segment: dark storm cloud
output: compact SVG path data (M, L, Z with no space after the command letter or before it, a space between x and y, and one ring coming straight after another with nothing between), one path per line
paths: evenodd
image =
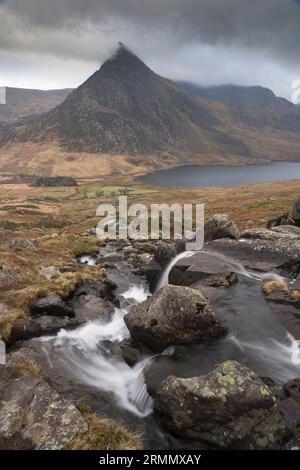
M300 40L300 2L295 0L162 0L11 0L6 0L3 5L13 14L25 20L33 27L62 28L71 30L87 22L94 24L104 25L111 24L111 21L123 21L141 28L157 29L164 32L170 40L191 41L199 40L208 44L236 44L244 47L261 48L270 52L282 60L292 60L299 56L298 51Z
M215 84L235 82L242 84L261 84L270 87L286 97L290 97L291 81L300 78L299 46L300 42L300 0L0 0L0 81L9 80L19 84L19 77L12 72L25 66L22 80L34 86L40 83L44 86L76 86L113 52L119 39L126 44L158 72L175 79L186 79L205 84ZM39 75L42 69L43 77Z

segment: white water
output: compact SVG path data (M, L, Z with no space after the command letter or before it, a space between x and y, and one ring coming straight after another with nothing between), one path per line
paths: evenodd
M112 394L121 408L127 410L140 417L144 417L152 413L153 405L152 400L147 391L143 375L144 366L155 356L145 358L131 369L121 357L114 355L111 351L111 343L120 341L130 335L123 320L131 307L116 309L109 322L94 321L72 331L61 330L55 338L43 338L52 342L55 358L79 382L94 388L100 391L104 391ZM244 323L247 331L249 322L249 334L236 337L232 335L230 340L239 345L245 356L259 365L266 366L266 370L275 370L274 376L283 382L300 375L300 365L292 363L292 353L295 357L295 341L290 335L286 342L271 337L272 333L268 328L268 323L264 325L264 318L258 314L253 319L246 304L239 314L239 322ZM241 264L229 259L218 253L208 253L212 256L217 257L228 264L228 269L254 280L279 279L274 273L260 274L245 269ZM151 293L142 285L133 284L122 295L126 300L131 301L131 305L144 301ZM167 285L170 272L174 265L182 259L193 256L195 252L183 252L175 257L165 269L157 286L157 290ZM166 355L172 354L173 349L165 351ZM255 328L263 333L257 336ZM298 357L300 357L299 346L298 347ZM199 357L195 357L196 362Z
M169 275L172 269L180 260L188 258L196 254L196 252L194 251L186 251L179 254L172 260L170 262L163 272L159 281L157 285L156 290L157 291L169 284Z
M79 263L85 264L89 266L96 266L96 260L92 257L88 255L84 256L82 256L79 261L81 262Z
M47 341L51 340L56 359L76 380L91 387L113 394L120 407L142 417L149 415L152 411L152 400L147 391L142 372L144 367L151 357L146 358L134 367L129 367L123 359L113 355L110 350L110 345L104 342L117 342L129 336L128 331L123 320L130 308L129 307L122 309L116 308L111 320L107 322L96 321L90 322L72 331L61 330L54 339L49 337L42 340ZM133 285L123 294L124 298L140 302L146 299L150 294L143 285Z

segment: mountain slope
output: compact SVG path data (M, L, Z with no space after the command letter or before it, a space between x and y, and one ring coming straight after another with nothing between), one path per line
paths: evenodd
M0 104L0 121L12 122L31 115L42 114L54 108L58 105L71 93L72 89L50 90L46 91L42 90L25 89L8 87L1 88L6 99L6 104Z
M258 86L247 87L232 85L219 86L206 88L186 82L179 82L184 90L196 96L225 104L231 111L235 119L239 122L256 129L264 128L292 132L300 133L300 108L283 98L278 97L270 90L266 88Z
M71 93L63 103L44 115L32 120L20 128L14 128L9 138L18 142L57 141L62 148L69 151L86 151L94 153L127 154L132 155L165 152L177 153L184 152L196 153L207 152L216 146L221 152L234 144L244 153L248 153L246 145L235 140L234 136L224 135L225 125L224 116L208 103L185 92L176 84L155 74L138 58L122 45L115 55L103 64L101 68L76 90Z
M300 159L300 109L285 100L278 98L269 90L258 87L220 87L205 89L189 84L177 84L156 74L122 45L115 55L107 61L84 83L68 95L66 99L56 107L42 115L24 118L16 123L0 123L0 171L17 172L42 175L89 176L117 173L143 173L150 170L189 163L210 164L230 164Z

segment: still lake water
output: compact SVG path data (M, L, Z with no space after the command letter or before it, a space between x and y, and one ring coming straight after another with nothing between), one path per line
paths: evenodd
M190 188L205 187L231 187L245 184L256 183L262 183L295 179L300 179L300 162L282 162L278 163L255 165L221 166L210 166L190 165L172 168L171 169L158 171L151 174L143 175L139 179L145 183L160 187Z

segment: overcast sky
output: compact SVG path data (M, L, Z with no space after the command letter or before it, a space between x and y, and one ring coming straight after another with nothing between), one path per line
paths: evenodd
M278 95L291 99L291 85L294 80L300 80L300 0L295 0L0 0L0 86L12 86L47 89L77 86L99 67L104 60L112 54L119 40L127 45L156 72L173 79L191 81L204 85L231 83L246 85L260 84L269 87Z

